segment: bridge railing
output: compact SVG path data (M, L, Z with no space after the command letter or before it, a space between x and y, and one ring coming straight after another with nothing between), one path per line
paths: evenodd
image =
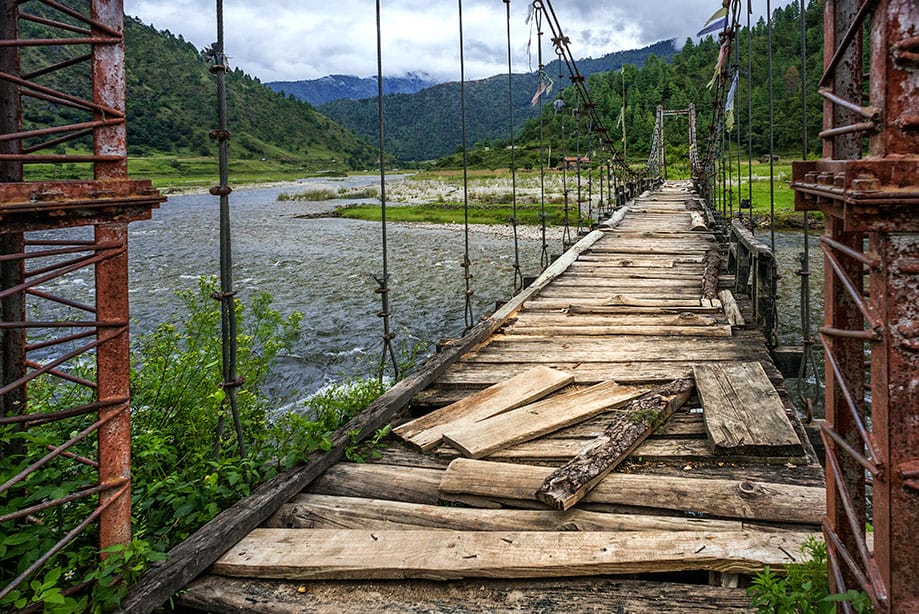
M778 277L778 267L775 255L769 246L759 241L750 230L746 228L740 220L734 220L728 228L729 251L728 270L735 275L734 293L748 297L752 305L754 320L757 326L762 328L770 347L777 345L777 328L776 305Z

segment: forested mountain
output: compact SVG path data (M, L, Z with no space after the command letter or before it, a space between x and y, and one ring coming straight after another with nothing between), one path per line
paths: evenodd
M699 115L698 137L704 139L713 114L712 93L707 86L713 75L720 45L710 36L695 44L690 38L669 64L655 57L650 58L641 68L627 66L625 70L592 75L588 80L588 89L601 117L614 139L621 139L622 133L618 120L622 105L624 81L627 102L625 115L629 158L634 161L648 155L655 118L656 105L661 104L666 109L685 109L694 101ZM776 151L800 157L802 153L800 92L801 74L799 9L796 3L773 10L773 43L774 141ZM769 151L768 67L767 56L768 44L766 23L762 19L752 27L752 145L754 157L758 158ZM822 104L816 87L821 72L823 36L823 0L812 0L806 10L807 49L808 117L809 151L819 151ZM543 107L543 143L552 147L553 159L576 147L576 139L570 135L576 124L571 110L578 105L573 87L564 92L566 112L556 113L550 100ZM748 122L747 31L744 27L739 35L741 52L739 85L735 98L735 127L729 136L734 143L739 129L743 152L747 149ZM666 119L665 130L666 140L672 153L686 158L688 149L688 127L685 118L674 117ZM518 143L538 148L539 138L539 120L530 119L517 138ZM569 137L565 142L561 137L563 121ZM583 152L591 146L585 136L582 140Z
M281 81L264 83L271 89L286 95L291 94L298 99L317 106L340 99L348 99L355 100L376 97L379 90L376 77L360 77L349 75L329 75L317 79L296 81ZM402 76L383 76L383 94L412 94L437 84L427 73L416 73L412 72Z
M125 18L128 147L131 155L165 152L196 156L213 154L217 149L207 135L216 125L216 80L208 71L209 64L202 53L189 43L167 31L161 32L132 18ZM369 144L316 111L310 104L277 93L237 69L227 74L228 107L232 154L236 157L269 158L300 161L325 168L363 168L374 163L377 155ZM78 110L29 99L23 107L25 127L53 124L55 115L73 121L85 121ZM88 95L89 81L86 62L67 69L51 73L39 79L43 84ZM23 71L52 63L64 61L83 52L75 46L29 48L23 55ZM23 22L23 35L34 38L59 36L59 32L33 22ZM40 5L30 13L52 12L46 16L65 21L69 18ZM88 146L85 140L70 143L73 147Z
M384 113L387 152L406 160L427 160L450 154L462 143L460 115L460 84L453 82L434 86L411 95L393 95L384 97ZM468 144L508 138L508 75L497 75L486 79L466 82L466 119ZM377 100L340 100L320 106L319 110L363 137L371 140L377 133ZM578 60L579 71L585 76L602 71L616 70L625 64L641 65L648 58L654 56L668 60L676 53L672 39L640 49L612 53L598 59ZM512 80L515 123L519 129L525 120L538 114L539 108L530 104L537 87L537 77L532 74L513 74ZM546 73L557 82L559 72L557 59L546 66ZM567 75L562 82L568 83Z

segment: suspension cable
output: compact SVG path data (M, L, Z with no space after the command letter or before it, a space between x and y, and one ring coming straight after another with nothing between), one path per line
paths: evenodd
M561 84L563 77L563 63L562 50L556 45L556 50L559 72L558 78L559 80L558 97L554 104L556 115L561 111L560 128L562 144L562 177L564 208L564 226L562 240L562 252L566 251L574 243L571 239L570 216L570 191L568 187L567 178L568 163L567 162L568 153L567 149L568 143L568 135L565 125L565 113L562 111L565 105Z
M767 62L769 74L768 73L769 107L769 161L770 177L769 181L770 185L770 245L774 254L775 250L775 196L774 173L774 106L773 73L772 27L771 0L766 0L767 14Z
M748 112L747 116L748 124L747 140L748 150L748 199L750 203L750 211L752 216L752 204L753 200L752 187L752 162L753 158L752 121L752 91L753 87L752 76L752 30L751 26L752 0L747 0L747 13L746 17L747 37L747 92Z
M580 236L583 230L582 195L581 158L581 150L580 146L581 136L581 119L580 117L581 101L579 100L577 105L572 109L575 116L576 154L576 179L577 225L577 236Z
M541 101L546 89L545 82L546 77L544 69L543 59L542 38L544 33L542 27L544 13L543 0L534 0L533 5L535 12L535 21L537 33L537 61L538 65L536 101L540 108L539 117L540 163L540 197L541 245L540 256L541 270L545 270L549 263L546 233L546 221L545 182L546 168L544 124Z
M232 190L229 185L228 160L228 142L230 134L228 130L226 78L228 64L224 49L224 25L223 0L216 0L217 38L213 48L214 65L209 70L216 75L217 84L218 128L210 134L218 141L219 175L219 185L210 189L211 194L219 196L220 272L220 291L214 293L213 298L220 302L221 313L222 367L223 380L220 386L224 393L216 429L215 456L219 457L225 417L224 406L229 405L236 432L237 444L240 457L246 457L246 450L239 413L237 389L242 382L237 375L237 325L235 309L235 291L233 287L231 226L230 221L229 196Z
M508 80L508 107L509 141L511 149L511 168L512 202L513 211L511 221L513 232L514 264L514 294L518 293L523 289L524 281L521 269L518 233L518 223L516 161L516 153L513 105L513 81L511 35L511 0L504 0L506 7Z
M376 0L377 67L377 96L380 181L382 269L382 276L373 276L379 287L374 291L381 296L381 310L378 314L383 323L383 348L378 367L378 380L382 382L386 363L389 356L393 367L395 381L400 380L400 370L393 346L394 333L391 328L391 320L388 253L387 206L385 177L385 162L383 88L381 11L381 0Z
M819 403L820 395L820 379L816 377L817 373L814 351L815 341L811 333L810 274L809 257L810 225L809 212L805 210L803 216L803 252L799 255L800 267L798 274L800 278L800 314L803 356L799 368L797 383L797 394L805 410L805 416L808 422L813 420L815 398ZM807 57L806 24L806 0L799 0L801 67L801 90L802 160L808 159L807 110L807 84L806 61ZM809 373L814 376L816 389L813 396L807 396L806 381Z
M471 271L469 229L468 165L465 86L464 38L463 25L463 0L458 0L459 42L460 74L460 94L463 174L464 222L464 252L462 265L464 272L465 289L464 294L464 336L474 325L474 320L472 304L473 291L471 287Z

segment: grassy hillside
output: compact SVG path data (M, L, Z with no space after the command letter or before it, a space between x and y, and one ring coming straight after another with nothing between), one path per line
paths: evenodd
M404 160L428 160L452 154L462 142L460 115L460 87L458 82L437 85L412 95L393 95L384 97L384 112L387 152ZM486 79L467 82L466 87L466 109L467 141L469 145L507 138L508 128L508 75L497 75ZM373 99L360 100L339 100L318 107L322 112L365 138L374 138L377 130L377 101ZM599 72L616 70L626 63L641 66L650 56L657 56L666 61L676 53L669 39L641 49L612 53L598 59L585 59L578 62L580 72L585 76ZM532 74L515 74L512 81L515 122L518 128L528 119L537 115L540 109L530 103L537 86L536 76ZM557 82L559 73L557 60L547 65L546 72ZM566 72L562 84L556 83L552 93L569 83Z
M216 151L216 144L208 138L208 132L216 126L216 78L209 73L207 61L193 45L167 32L161 32L132 18L125 18L128 147L131 157L148 156L161 161L148 166L154 168L165 164L173 168L157 170L181 176L198 164L208 167ZM238 165L245 160L250 171L291 172L341 171L364 168L374 164L376 152L369 144L318 112L309 104L275 92L237 69L227 74L231 159ZM36 127L60 122L64 117L69 121L87 121L81 111L32 100L24 106L24 125ZM85 94L90 82L85 63L41 78L43 84ZM23 54L23 70L61 61L84 52L73 45L54 48L32 48ZM31 167L31 176L77 177L86 172L79 164L61 167ZM60 34L36 24L25 21L22 34L34 37ZM86 138L56 147L56 152L89 150L90 142ZM190 160L182 169L178 159ZM53 18L62 20L60 14L52 12Z

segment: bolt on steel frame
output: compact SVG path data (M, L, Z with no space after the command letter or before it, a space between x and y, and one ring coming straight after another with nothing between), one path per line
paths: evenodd
M878 612L919 612L919 553L913 533L919 524L919 35L919 6L912 0L825 0L824 72L819 91L824 100L823 161L794 162L792 187L796 190L796 210L822 210L826 229L820 243L825 257L825 325L819 329L826 356L826 422L821 430L827 452L827 514L824 525L832 587L839 592L859 587L869 594ZM874 533L873 551L866 538L869 495ZM863 66L863 40L869 41L870 66ZM867 78L867 101L864 92L864 74Z
M41 513L75 504L88 511L82 520L57 532L58 541L0 590L1 599L96 522L100 549L130 541L130 455L127 230L129 222L150 217L152 209L165 200L148 182L127 179L123 13L122 0L90 0L75 8L50 0L0 0L0 348L0 428L20 431L54 423L62 425L61 441L37 449L37 444L9 443L0 454L26 459L26 467L0 484L0 524L41 523ZM89 467L91 477L62 497L31 501L29 478L51 468L74 472L74 467ZM33 164L53 164L86 178L31 182ZM28 389L41 383L53 390L79 391L59 397L55 408L30 404ZM65 113L28 113L47 108ZM55 117L42 125L43 117Z

